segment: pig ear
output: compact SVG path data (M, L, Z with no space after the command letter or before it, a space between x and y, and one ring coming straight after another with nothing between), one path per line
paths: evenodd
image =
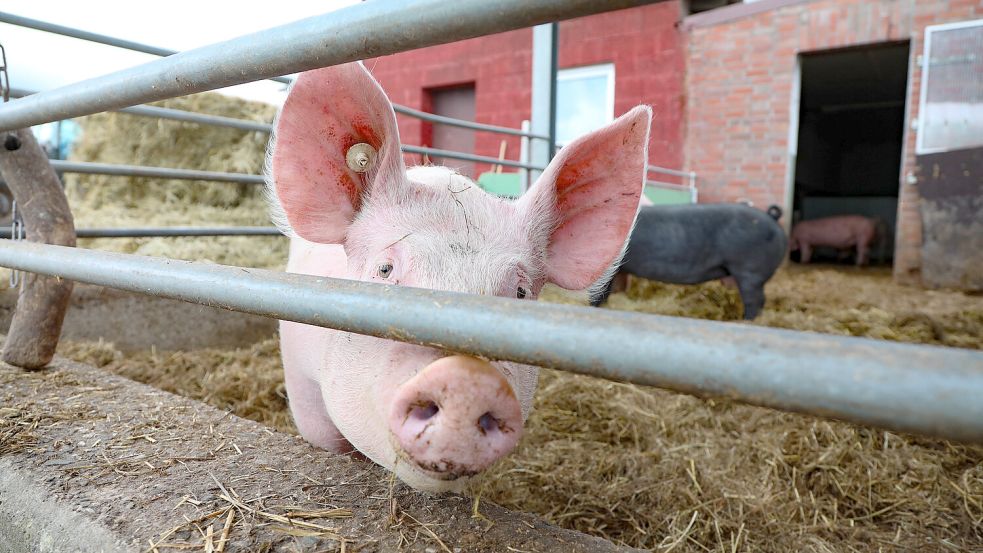
M646 106L638 106L609 125L582 137L562 148L521 202L531 205L535 213L553 212L552 231L547 254L547 280L569 290L585 289L602 277L610 267L620 259L637 214L646 172L648 139L652 110Z
M292 86L275 125L275 139L270 162L270 190L282 209L282 216L297 235L309 241L324 243L343 243L350 223L361 206L365 194L381 186L399 185L405 176L394 112L385 93L360 62L303 72ZM369 144L375 155L369 170L361 173L352 170L346 161L346 155L352 146L361 143Z

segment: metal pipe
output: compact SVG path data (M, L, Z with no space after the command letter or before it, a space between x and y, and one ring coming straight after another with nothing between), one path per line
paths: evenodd
M135 42L68 27L0 11L0 22L80 39L158 56L168 56L176 53L175 51L151 46Z
M98 228L76 229L76 235L80 238L128 238L151 237L248 236L283 236L276 227L258 226L226 227L179 227L151 227L129 228ZM9 239L11 235L11 228L0 228L0 238Z
M172 109L145 105L123 108L115 111L137 115L186 121L209 125L215 125L231 127L249 131L271 132L273 125L262 123ZM543 168L520 162L514 162L490 157L478 156L471 154L413 146L403 145L402 150L408 153L425 154L463 160L484 162L522 168ZM37 92L20 89L11 89L12 96L19 97L25 97ZM469 122L438 116L432 116L439 119L463 123ZM423 112L418 112L405 107L405 111L412 111L411 115L421 114L428 115ZM529 133L524 133L524 137L537 137ZM74 172L68 169L58 169L65 172ZM496 129L514 130L502 127ZM93 171L73 171L76 172L97 172ZM512 134L522 134L521 130Z
M528 163L519 162L508 160L500 160L497 158L464 153L432 148L406 145L401 145L401 150L406 153L422 154L426 154L432 157L442 157L446 158L470 161L481 162L525 169L543 171L545 167Z
M3 12L0 12L0 22L16 25L88 41L165 57L178 53L177 51L155 47L135 42L50 23ZM431 122L483 131L514 135L545 140L549 140L548 136L534 134L511 128L477 123L428 113L404 106L394 104L393 108L397 112ZM172 116L155 114L159 117L241 128L236 125L217 122L208 122L200 119L184 118L179 115ZM151 112L137 112L142 106L114 110L141 115L156 116ZM11 89L11 95L18 98L36 93L27 91ZM264 125L266 128L246 128L246 130L270 131L272 125ZM288 78L275 78L274 81L290 84L292 80ZM152 109L164 109L150 106L146 106ZM174 110L184 114L191 113Z
M983 352L793 331L752 326L453 293L192 262L93 251L24 242L0 241L0 265L99 285L488 357L520 362L701 395L727 397L754 404L964 441L983 443Z
M537 142L530 144L529 160L545 168L555 154L555 133L554 118L556 79L556 70L555 43L558 39L555 26L549 22L532 28L531 79L532 87L530 109L531 118L530 128L538 134L552 137L547 143ZM542 170L533 170L528 177L533 182L539 178Z
M123 165L103 163L68 161L62 160L49 160L56 171L69 173L92 174L188 180L199 180L248 184L264 184L266 179L261 175L205 171L184 169Z
M141 43L118 38L34 19L4 12L0 12L0 22L33 29L69 37L158 56L166 57L178 53L177 51L148 45ZM272 79L278 82L290 84L291 79L283 77Z
M676 190L689 192L691 191L691 187L687 185L683 185L672 183L665 182L661 181L647 180L645 185L655 188L659 188Z
M520 163L529 163L530 159L529 150L531 141L529 137L524 136L520 140L520 155L519 159ZM522 195L528 190L531 185L530 180L530 171L526 169L520 169L518 172L520 176L520 188ZM529 131L530 127L530 120L523 120L521 125L522 131Z
M207 125L228 127L243 130L269 133L272 129L272 124L239 119L161 107L144 105L139 105L119 109L114 111L135 115L197 123ZM36 94L38 92L24 89L12 88L10 92L11 97L20 98Z
M394 111L430 122L441 124L476 130L517 136L543 140L549 140L548 136L540 135L517 129L512 128L479 123L453 118L442 116L421 111L401 105L393 105Z
M655 172L669 175L682 177L689 178L695 177L695 173L676 170L661 167L652 165L647 165L647 171L651 172Z
M421 0L414 2L399 0L374 0L223 42L175 54L141 65L6 103L0 107L0 131L35 125L244 83L302 71L532 26L540 23L583 16L653 3L657 0L609 0L603 3L592 0L500 0L492 3L482 0Z
M119 109L115 111L134 115L183 121L207 125L228 127L241 130L268 133L272 131L272 124L213 115L155 106L139 105Z

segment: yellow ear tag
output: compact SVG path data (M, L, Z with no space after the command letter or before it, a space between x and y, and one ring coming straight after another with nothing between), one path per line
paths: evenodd
M357 143L350 147L346 154L346 162L348 167L353 171L360 173L368 172L374 165L377 155L376 150L370 145L366 143Z

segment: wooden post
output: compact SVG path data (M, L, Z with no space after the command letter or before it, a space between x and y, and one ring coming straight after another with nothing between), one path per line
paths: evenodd
M76 239L73 218L60 182L47 157L29 129L21 129L16 131L0 133L0 170L20 208L29 241L75 247ZM28 369L40 369L47 365L54 355L69 302L73 283L67 280L27 273L21 276L24 280L2 354L3 360L9 364Z

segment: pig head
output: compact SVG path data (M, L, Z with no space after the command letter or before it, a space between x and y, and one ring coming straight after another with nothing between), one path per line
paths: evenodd
M644 176L651 111L640 105L611 124L564 147L536 183L520 200L508 201L486 194L470 179L446 167L404 167L394 111L382 89L359 62L301 73L276 120L268 171L268 188L274 220L291 239L288 272L502 297L520 301L534 300L547 281L577 291L603 280L620 259L637 213ZM459 490L470 476L480 473L515 447L530 410L538 376L538 367L473 358L448 351L282 321L281 344L290 409L303 437L316 445L337 452L357 450L415 488L433 491ZM398 294L393 294L392 310L399 310Z

